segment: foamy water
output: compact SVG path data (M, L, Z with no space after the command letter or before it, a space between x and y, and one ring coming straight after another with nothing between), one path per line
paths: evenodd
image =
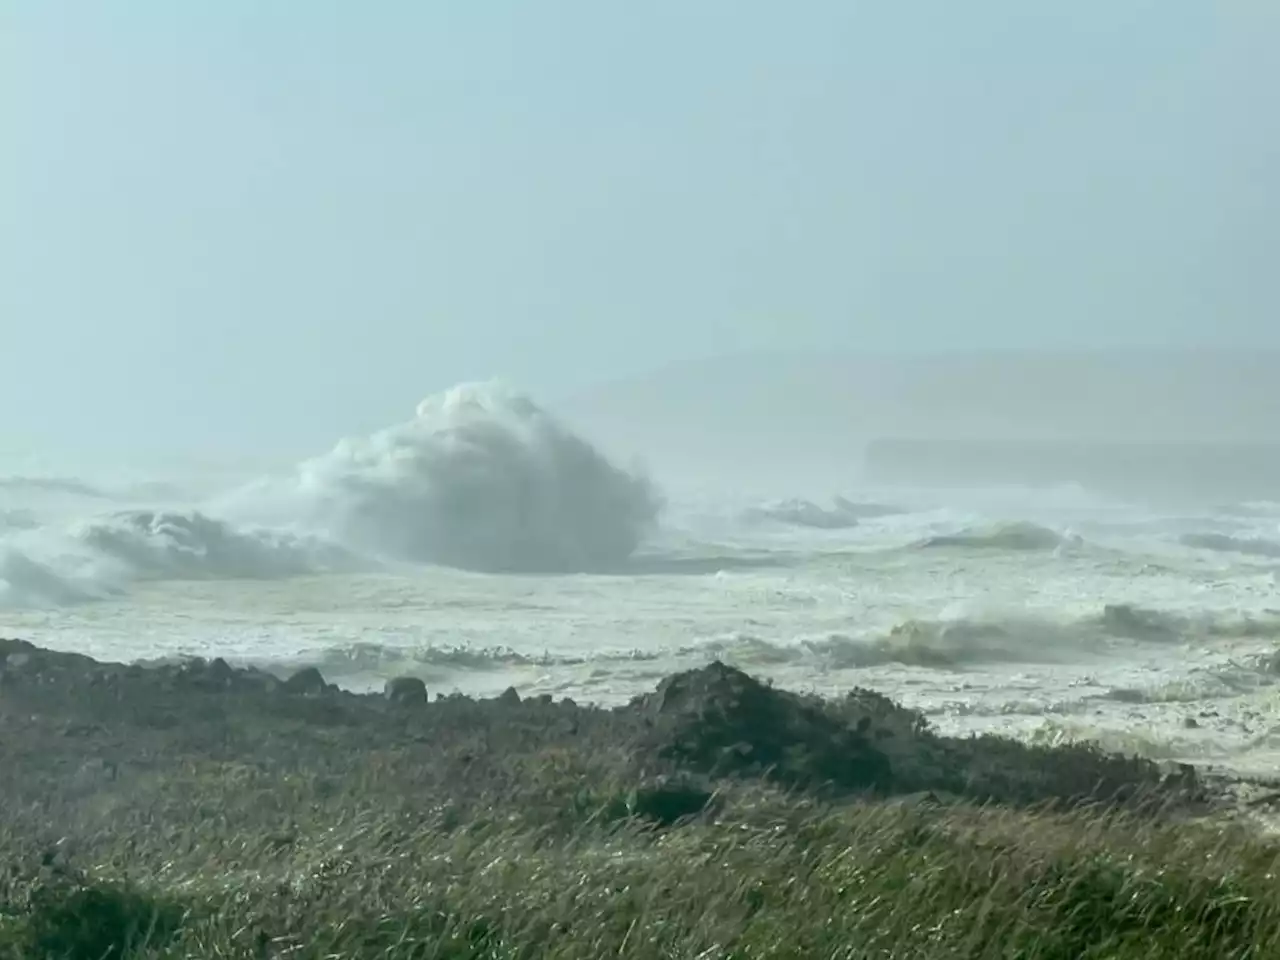
M1280 770L1280 595L1280 507L1273 504L1219 504L1173 511L1097 500L1083 490L930 491L847 487L818 502L664 489L610 463L526 399L507 391L473 385L425 402L413 418L283 472L196 496L179 483L105 484L90 479L12 474L0 483L0 632L113 660L214 654L280 671L311 663L345 686L373 689L391 674L416 673L435 691L550 693L613 703L645 690L670 671L720 658L789 686L831 693L866 685L924 709L944 730L1003 731L1031 739L1087 738L1156 757L1213 761L1251 770Z

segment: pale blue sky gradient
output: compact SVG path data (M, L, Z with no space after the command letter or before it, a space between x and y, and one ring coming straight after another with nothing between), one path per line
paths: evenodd
M14 443L187 449L315 445L407 415L421 396L460 380L502 375L544 397L695 357L770 349L833 351L1166 344L1279 345L1280 140L1279 18L1267 4L1177 0L755 3L738 0L419 2L9 0L0 11L0 434Z

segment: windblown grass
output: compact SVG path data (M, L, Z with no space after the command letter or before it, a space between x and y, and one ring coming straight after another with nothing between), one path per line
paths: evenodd
M830 742L870 757L864 722L806 701L754 702L763 695L739 676L709 694L710 671L668 696L673 714L595 711L559 705L456 703L403 708L339 697L294 698L274 692L202 692L164 675L137 673L108 682L53 657L0 684L0 960L149 960L163 958L584 958L1039 958L1043 960L1280 957L1280 848L1267 839L1184 806L1162 812L1114 799L1116 787L1151 771L1080 748L1056 751L987 740L950 743L898 724L891 710L870 726L891 732L894 789L827 791L801 773L842 773ZM714 766L745 755L734 739L754 736L750 757L790 766L784 778L747 765L721 777ZM1107 803L1066 802L1090 783L1103 783ZM744 724L765 713L775 719L757 736ZM669 781L648 778L654 764Z
M63 866L79 845L41 857L35 849L10 862L33 868L9 877L0 929L0 956L101 960L105 957L403 957L502 958L814 957L1235 958L1280 956L1280 904L1276 850L1238 831L1152 823L1127 814L1053 814L876 803L825 808L766 792L735 816L659 832L633 823L586 826L572 839L494 819L448 827L438 818L382 817L367 807L327 825L320 820L282 837L265 821L257 833L220 834L215 822L149 836L87 838L83 873ZM0 843L10 858L30 842L10 833Z

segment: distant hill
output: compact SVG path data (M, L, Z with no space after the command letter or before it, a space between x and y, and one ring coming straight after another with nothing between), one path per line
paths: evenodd
M644 377L606 384L556 405L609 448L643 455L655 463L718 463L763 464L782 459L846 470L860 463L865 445L877 438L1174 443L1203 442L1251 444L1280 441L1280 350L1248 352L1170 352L1153 351L1045 353L1022 352L900 356L783 354L733 356L674 366Z
M1048 487L1071 483L1098 493L1141 499L1168 498L1221 501L1280 500L1280 443L1127 442L936 440L878 438L867 445L863 475L871 483L920 487L959 487L1010 484L1029 487Z

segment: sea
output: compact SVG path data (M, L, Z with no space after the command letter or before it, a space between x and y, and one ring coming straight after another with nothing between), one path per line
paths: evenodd
M874 483L854 473L819 494L797 479L795 495L764 495L749 484L676 483L617 464L533 400L500 384L464 384L427 399L403 421L270 472L231 467L155 475L55 474L15 463L0 472L0 633L110 661L216 657L280 673L316 665L330 681L354 690L377 690L393 675L416 674L437 694L493 695L506 689L613 705L650 690L666 675L719 659L788 688L831 695L866 686L919 709L943 732L1002 734L1045 744L1091 739L1110 749L1264 775L1280 772L1280 501L1237 500L1166 503L1098 494L1076 483L943 486Z

